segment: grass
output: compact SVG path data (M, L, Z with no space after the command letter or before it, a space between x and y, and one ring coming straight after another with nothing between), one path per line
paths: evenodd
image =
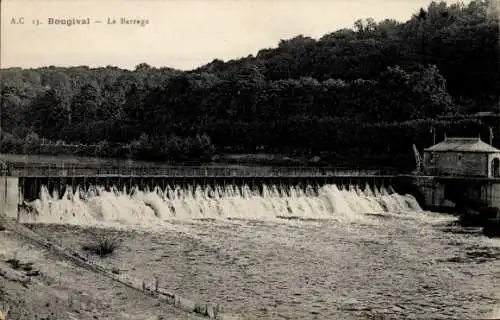
M12 268L16 270L20 268L22 265L18 259L16 258L10 258L12 259L8 259L6 262L11 265Z
M118 237L105 235L97 238L94 242L81 246L83 250L99 256L104 257L113 254L115 250L119 247L119 241Z

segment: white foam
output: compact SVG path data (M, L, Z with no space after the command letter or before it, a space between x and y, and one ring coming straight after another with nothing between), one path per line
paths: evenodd
M21 213L21 222L84 225L114 225L152 227L168 224L173 219L198 219L202 218L221 219L233 218L262 220L284 218L353 220L365 218L365 213L405 213L422 211L414 197L395 193L392 189L351 186L344 188L333 185L326 185L320 188L316 194L310 185L303 189L291 186L279 187L275 185L263 186L262 191L253 190L248 186L225 185L213 188L200 186L184 188L169 186L163 190L158 187L151 191L133 188L129 192L125 189L120 191L115 188L107 192L103 187L93 186L87 190L67 188L65 194L61 197L56 193L50 195L46 187L42 186L39 198L30 204L34 211Z

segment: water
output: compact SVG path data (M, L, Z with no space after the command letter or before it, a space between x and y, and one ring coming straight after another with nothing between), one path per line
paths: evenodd
M363 213L378 213L383 214L421 211L417 201L410 195L402 196L396 193L390 188L376 188L372 189L368 186L362 189L357 186L340 188L335 185L328 185L317 190L310 186L304 188L289 186L264 185L262 189L251 189L248 185L240 186L227 185L215 187L168 187L163 190L158 187L151 191L142 191L137 188L118 190L114 188L110 191L95 185L86 190L78 188L73 191L69 186L61 197L55 192L51 195L46 187L42 187L39 198L29 205L35 210L21 217L23 222L59 223L79 225L98 225L115 223L120 226L134 225L140 228L153 228L173 219L199 219L204 218L225 219L232 218L264 220L289 218L349 220L363 219Z
M396 194L392 189L351 186L344 188L328 185L318 189L287 186L266 186L261 190L253 190L247 186L205 187L156 189L151 191L129 190L106 190L96 187L84 190L67 191L63 196L51 195L43 188L39 199L30 205L35 209L21 216L22 222L107 227L121 230L125 248L103 263L123 267L125 272L142 280L156 273L168 289L190 297L222 304L226 310L250 319L354 319L380 316L391 318L436 318L447 319L494 318L500 304L500 241L486 238L477 233L460 233L448 226L455 218L422 210L412 196ZM64 239L69 245L84 242L90 236L85 229L52 229L46 234Z

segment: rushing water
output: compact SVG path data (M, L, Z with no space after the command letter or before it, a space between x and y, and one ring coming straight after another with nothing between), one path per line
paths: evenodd
M30 214L23 215L23 222L60 223L82 225L109 223L116 223L120 225L135 225L142 228L158 226L171 219L232 218L266 220L280 218L326 219L342 220L360 218L363 213L413 212L421 210L415 199L411 195L402 196L396 193L390 188L377 188L373 190L367 185L363 190L357 186L351 186L339 189L336 185L327 185L317 191L310 186L304 188L289 186L264 185L262 189L252 189L248 186L239 186L228 185L217 187L167 187L164 191L158 187L151 191L142 191L136 188L128 191L115 189L108 191L101 187L94 187L84 190L77 188L74 192L69 186L62 198L55 192L51 195L46 187L42 187L39 198L29 205L34 209Z
M104 263L121 266L129 275L145 279L156 273L168 289L188 296L222 304L226 310L249 319L346 319L369 318L378 315L391 318L447 318L452 319L493 318L500 302L500 241L486 238L477 233L454 232L462 229L448 226L455 218L421 210L413 196L396 194L392 189L351 186L347 188L328 185L318 189L271 186L264 186L262 190L253 190L247 186L181 188L175 187L144 192L139 190L107 191L98 187L83 190L67 191L61 198L56 194L50 195L44 187L38 200L26 206L33 209L21 216L22 222L91 226L111 226L120 229L126 250L120 250ZM64 238L69 244L81 236L84 242L88 234L51 229L47 234Z

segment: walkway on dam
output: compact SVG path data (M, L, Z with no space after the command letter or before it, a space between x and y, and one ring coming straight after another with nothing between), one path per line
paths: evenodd
M2 175L23 178L47 178L70 177L108 177L177 178L312 178L335 177L392 177L401 174L392 169L380 168L382 169L363 169L339 167L299 167L255 166L244 166L232 165L222 166L218 165L198 166L173 166L151 167L113 167L48 165L18 165L7 164Z

